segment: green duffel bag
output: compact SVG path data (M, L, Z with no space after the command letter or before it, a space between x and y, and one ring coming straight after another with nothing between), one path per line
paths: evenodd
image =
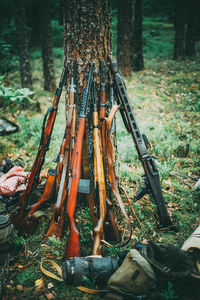
M107 285L108 290L112 291L119 294L126 295L142 295L147 293L154 285L156 281L155 274L151 266L143 256L135 249L131 249L125 258L122 264L110 278Z

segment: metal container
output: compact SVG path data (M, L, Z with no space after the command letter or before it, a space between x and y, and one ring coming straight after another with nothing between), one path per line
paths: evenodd
M86 278L96 283L101 286L105 285L111 275L115 272L119 265L119 258L104 257L92 256L86 257L75 257L72 259L68 259L64 261L62 266L63 276L64 281L68 284L77 285L84 284Z
M10 239L12 235L14 228L13 224L11 224L11 223L8 216L2 215L0 215L0 245L7 243Z

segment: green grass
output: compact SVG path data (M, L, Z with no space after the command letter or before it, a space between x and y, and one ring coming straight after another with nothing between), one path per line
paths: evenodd
M128 204L126 209L133 224L134 231L131 242L122 249L118 247L105 247L105 255L115 255L122 250L128 250L137 241L145 242L151 239L180 246L199 224L199 200L200 192L193 190L194 185L199 178L200 133L199 118L200 106L199 102L200 80L199 74L200 64L198 60L194 61L175 62L171 60L172 52L173 31L171 24L159 22L153 22L148 19L144 23L144 34L145 46L144 50L145 70L132 74L131 78L126 80L127 88L133 110L141 132L146 134L152 147L149 151L154 156L160 175L164 197L169 211L179 229L179 233L168 232L164 233L159 231L157 227L158 221L156 206L150 202L147 196L132 205L134 210L140 221L142 226L132 216ZM39 264L42 258L52 258L61 266L68 234L67 224L61 244L53 238L45 242L43 238L49 223L52 209L50 207L46 218L41 221L35 234L25 239L27 255L20 256L17 263L26 267L21 270L16 266L11 275L6 290L8 297L14 296L18 299L46 299L47 285L51 282L54 286L50 290L56 294L56 299L97 299L93 296L84 295L73 287L56 281L47 277L40 271ZM1 156L6 156L12 159L22 157L26 162L26 169L30 170L36 154L39 143L43 118L45 112L52 101L54 95L43 91L42 63L39 50L35 50L32 54L32 61L34 84L34 99L40 102L41 112L36 112L31 109L15 112L14 119L20 127L20 132L1 139ZM131 135L128 134L118 112L117 117L117 133L119 164L119 182L125 187L130 198L140 189L142 183L141 178L143 171ZM86 203L80 202L78 208L77 221L81 235L81 249L83 257L92 253L92 240L91 235L92 227L88 209ZM61 98L60 104L50 147L47 153L44 168L46 172L52 165L52 160L55 159L59 150L64 131L63 125L65 121L64 97ZM62 65L62 49L58 47L54 49L56 76L58 82ZM120 209L114 204L114 210L120 230L128 230L128 226L121 215ZM19 88L19 71L13 71L7 76L6 81L16 88ZM44 278L46 288L37 293L33 291L35 280ZM114 33L114 43L116 40L116 18L113 23ZM17 291L16 284L21 284L24 288L23 292ZM172 292L169 287L168 291L163 292L163 296L168 297ZM6 115L13 118L9 110ZM185 150L189 147L189 151Z

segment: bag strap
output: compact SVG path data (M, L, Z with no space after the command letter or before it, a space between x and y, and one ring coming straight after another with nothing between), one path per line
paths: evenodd
M92 289L87 288L83 286L78 286L75 288L85 293L96 295L95 294L105 293L109 292L108 290L104 290Z
M63 282L62 274L62 270L60 266L58 264L51 260L46 260L46 259L42 261L41 260L40 267L41 271L46 275L61 282ZM46 270L43 266L44 263L49 263L53 268L53 269L57 270L57 271L59 275L59 276L56 275L50 271Z

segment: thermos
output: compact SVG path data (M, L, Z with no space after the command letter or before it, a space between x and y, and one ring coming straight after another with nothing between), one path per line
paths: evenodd
M106 257L96 256L89 256L87 257L75 257L72 259L68 259L63 262L62 269L63 277L64 281L68 284L77 285L84 284L86 279L88 279L92 282L94 282L100 286L105 285L111 275L115 272L119 265L119 258L111 258L110 256Z
M7 244L11 238L14 228L13 224L11 224L11 223L8 216L4 215L0 215L0 241L1 251L2 251L4 247L1 247Z

